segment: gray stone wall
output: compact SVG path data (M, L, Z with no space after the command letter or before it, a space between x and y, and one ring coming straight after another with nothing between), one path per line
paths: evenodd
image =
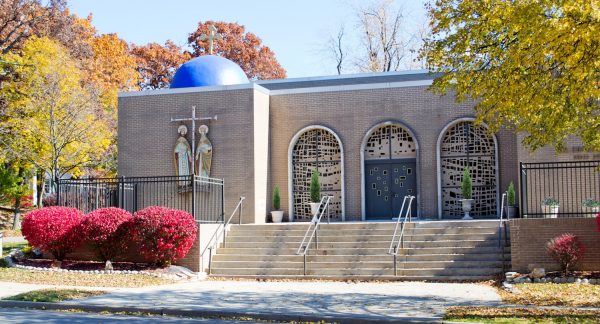
M361 204L361 144L368 130L377 124L389 121L399 122L414 133L419 146L418 159L418 175L419 207L421 216L433 218L438 218L437 147L438 137L445 126L457 119L474 116L473 103L455 104L453 96L438 96L428 91L426 86L412 87L309 93L272 95L270 114L271 118L270 131L270 189L277 185L281 188L282 206L287 215L289 210L288 169L288 151L291 140L298 131L305 127L313 125L321 125L332 129L341 139L344 151L345 208L346 220L360 220L362 215ZM500 179L500 191L505 190L511 180L517 183L518 171L516 137L514 133L503 130L497 134L498 146L498 160Z

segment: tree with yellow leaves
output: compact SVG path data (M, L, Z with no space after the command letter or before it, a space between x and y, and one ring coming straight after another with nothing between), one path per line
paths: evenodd
M470 99L476 101L475 107L479 120L487 122L495 132L503 125L527 133L523 143L534 149L549 144L561 149L566 138L571 135L579 136L588 150L600 150L600 0L576 0L498 1L436 0L428 4L428 10L431 21L432 36L427 39L421 53L431 70L445 74L434 81L433 89L441 93L454 92L459 102Z
M47 173L53 179L62 177L67 174L80 175L85 167L93 166L110 144L110 131L107 126L95 91L85 86L77 62L69 56L67 49L51 39L32 37L24 43L21 55L9 54L6 59L16 64L14 69L15 77L1 85L0 95L7 104L7 108L0 122L0 140L7 157L30 162L36 169L41 181Z

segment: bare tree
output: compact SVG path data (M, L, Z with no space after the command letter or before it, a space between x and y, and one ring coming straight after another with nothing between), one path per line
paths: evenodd
M347 51L344 40L345 30L344 25L341 25L338 31L337 35L330 37L327 44L327 48L330 53L335 60L336 64L336 68L338 75L342 74L344 63L347 57Z
M361 40L361 44L365 53L359 55L356 64L358 69L364 72L380 72L395 71L399 69L403 60L407 54L409 45L409 40L403 40L403 13L402 8L395 8L393 0L379 0L365 7L361 7L357 9L359 24L362 33Z
M427 21L421 23L414 33L409 43L409 59L406 63L408 69L419 69L423 70L427 68L427 61L423 58L419 56L419 50L423 45L425 41L431 34L431 30Z

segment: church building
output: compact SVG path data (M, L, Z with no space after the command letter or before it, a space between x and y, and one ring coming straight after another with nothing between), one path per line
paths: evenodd
M486 125L474 123L473 102L457 104L452 95L440 96L427 90L437 75L424 71L391 72L262 81L250 81L238 65L222 57L207 54L183 64L176 73L170 89L121 93L119 97L119 153L118 176L135 177L161 175L188 174L194 169L197 175L225 179L225 214L230 213L240 196L246 196L243 224L270 222L271 197L274 186L281 188L281 206L285 213L284 221L300 222L311 220L309 188L312 170L318 170L323 194L332 196L331 215L337 221L388 220L398 216L404 195L416 196L412 214L424 219L453 219L462 217L460 186L464 169L468 166L472 175L474 204L471 215L478 219L498 217L500 196L511 182L518 183L518 161L555 160L562 157L548 150L532 155L521 146L519 136L512 131L502 130L495 134L489 132ZM193 109L197 120L193 132L189 118L177 119L178 115L191 117ZM565 154L566 161L572 159L572 154Z

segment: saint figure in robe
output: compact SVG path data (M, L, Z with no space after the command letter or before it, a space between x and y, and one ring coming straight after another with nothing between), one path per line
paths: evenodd
M212 145L210 141L206 135L208 132L208 126L202 124L199 128L200 138L196 149L195 162L196 175L203 177L210 177L210 173L212 160Z
M181 176L187 176L191 175L192 167L192 154L190 145L188 141L185 137L187 133L187 127L184 125L180 125L178 129L179 137L176 142L174 150L174 159L175 163L176 175ZM184 179L183 184L188 183Z

